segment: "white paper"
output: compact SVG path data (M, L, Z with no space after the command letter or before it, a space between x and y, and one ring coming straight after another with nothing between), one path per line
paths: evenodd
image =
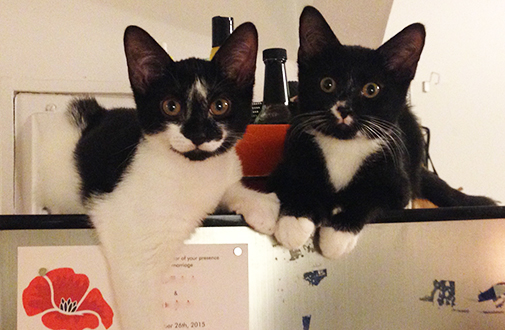
M166 317L165 329L247 330L249 322L248 265L248 244L187 244L172 265L172 272L166 276L163 287L164 297L163 313ZM114 312L115 308L112 291L107 277L105 260L98 246L48 246L44 247L18 247L18 288L17 329L49 329L42 320L46 314L63 318L77 314L98 320L99 324L95 329L119 329L110 313L103 312L103 308L94 307L84 310L79 310L80 306L84 306L87 295L99 291L103 299L100 306L108 305ZM62 281L85 280L90 280L86 292L79 294L68 302L78 309L73 313L71 306L65 311L61 310L63 302L54 300L55 293ZM42 306L41 297L45 287L50 288L47 298L54 305L30 317L26 312L38 309L30 306ZM25 289L27 294L23 297Z

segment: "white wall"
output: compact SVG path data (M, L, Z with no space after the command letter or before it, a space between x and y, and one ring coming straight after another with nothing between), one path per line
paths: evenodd
M146 30L160 43L167 42L167 49L173 58L180 59L192 56L207 58L211 47L211 17L217 15L234 17L236 26L245 21L251 21L256 24L260 37L260 50L271 47L284 47L288 49L288 56L294 60L297 46L297 36L293 28L300 12L299 1L277 2L262 0L244 2L218 1L164 1L158 0L144 1L141 5L138 1L94 0L3 0L0 15L0 76L28 79L58 80L120 81L127 85L127 76L122 43L123 32L126 26L132 24L141 26Z
M314 0L313 5L321 12L332 28L334 33L342 44L357 45L373 48L379 47L382 42L393 0L377 0L373 1L359 0Z
M455 2L432 0L394 0L385 36L385 41L411 23L420 22L425 24L427 32L426 43L411 90L412 102L414 109L424 125L429 127L432 133L430 152L439 175L455 187L463 187L465 192L477 194L486 194L505 203L505 153L503 149L505 138L505 109L504 92L505 62L503 58L505 54L505 2L501 0L485 0L478 2L463 1ZM427 93L422 92L422 81L429 81L432 71L440 75L440 84L431 83L431 91Z
M166 42L169 54L177 60L191 56L208 57L211 46L211 17L217 15L234 17L236 26L246 21L254 22L259 32L259 55L257 84L261 87L263 83L261 53L264 48L282 47L288 50L288 79L296 80L297 76L295 63L298 44L298 19L304 5L313 5L320 9L343 41L365 45L377 46L382 36L387 16L392 0L384 0L371 5L363 0L350 3L344 0L300 0L280 1L258 0L251 1L161 0L136 1L130 0L3 0L0 13L0 76L26 80L118 81L128 86L122 39L125 27L132 24L142 26L160 43ZM258 87L255 99L261 100L262 89Z

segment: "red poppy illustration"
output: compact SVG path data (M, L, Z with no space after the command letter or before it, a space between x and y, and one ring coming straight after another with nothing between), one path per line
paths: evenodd
M104 299L100 291L96 288L89 290L89 278L84 274L76 274L72 268L59 268L50 271L40 276L35 277L23 292L22 299L24 308L28 316L32 316L43 313L41 319L43 324L49 329L61 329L72 330L95 329L102 323L107 330L113 323L113 313L112 309Z

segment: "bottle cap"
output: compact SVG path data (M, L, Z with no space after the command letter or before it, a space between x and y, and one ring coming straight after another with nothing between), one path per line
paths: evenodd
M285 62L287 59L287 53L286 49L282 48L271 48L263 50L263 60L264 62L270 60L277 60Z
M228 36L232 33L234 28L233 25L233 17L228 17L216 16L212 18L212 47L217 47L222 45Z

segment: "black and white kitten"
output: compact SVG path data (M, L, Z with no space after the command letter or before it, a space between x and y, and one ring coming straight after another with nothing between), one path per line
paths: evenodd
M422 24L411 24L376 50L353 46L345 46L340 43L320 13L314 7L306 7L301 14L299 32L300 46L298 54L299 76L299 113L293 120L287 134L283 160L271 176L268 184L281 201L281 213L274 237L283 245L292 249L302 246L318 226L319 247L324 257L335 258L353 249L363 226L385 210L403 209L413 197L437 197L440 204L494 204L490 199L465 195L453 189L422 167L424 144L419 124L407 105L406 96L424 45L425 30Z
M129 75L137 109L104 109L93 99L75 100L70 109L77 126L83 131L75 149L75 161L80 177L82 198L91 220L97 231L108 265L122 329L163 329L160 284L179 248L206 216L215 211L219 205L243 215L249 225L260 232L273 234L280 204L274 194L264 194L246 189L240 182L242 176L241 165L234 146L242 136L251 117L251 107L258 43L256 29L252 23L244 23L233 32L211 61L192 58L175 63L151 36L139 27L131 26L125 30L124 43Z

